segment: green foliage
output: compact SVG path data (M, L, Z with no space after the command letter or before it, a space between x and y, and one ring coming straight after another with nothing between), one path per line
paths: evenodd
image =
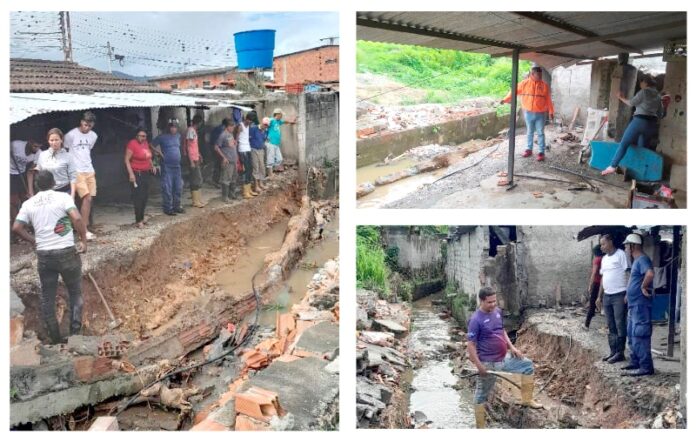
M384 297L389 295L388 281L389 271L385 261L386 255L380 244L380 234L377 226L358 226L356 230L357 236L356 265L356 271L357 287L374 290Z
M395 246L388 246L385 251L386 256L385 257L385 261L389 268L393 271L398 271L398 262L399 248Z
M356 50L357 72L362 73L371 73L383 75L409 86L428 91L422 103L452 103L468 98L483 97L502 98L509 92L512 66L509 58L493 58L486 54L469 53L460 51L365 41L357 41ZM521 80L530 67L530 63L521 60L519 70Z

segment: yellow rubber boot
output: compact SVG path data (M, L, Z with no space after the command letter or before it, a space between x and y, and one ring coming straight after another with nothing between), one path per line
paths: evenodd
M252 186L252 184L248 184L245 186L248 186L249 190L249 192L251 195L252 196L258 196L259 194L255 192Z
M475 404L474 406L475 418L476 428L481 429L485 428L486 417L485 404Z
M534 381L534 375L521 375L521 401L520 405L536 409L543 408L543 405L537 402L533 399Z
M198 208L202 208L206 205L202 202L201 195L201 191L199 190L194 190L196 191L191 191L192 199L192 206Z
M245 199L249 199L253 198L253 196L251 192L251 185L249 184L245 184L243 187L243 198Z

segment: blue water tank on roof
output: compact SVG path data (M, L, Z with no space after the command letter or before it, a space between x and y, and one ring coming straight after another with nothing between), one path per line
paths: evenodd
M273 67L273 59L275 44L275 30L255 30L251 31L240 32L234 34L235 47L237 55L237 61L238 69L244 70L249 69L269 69Z

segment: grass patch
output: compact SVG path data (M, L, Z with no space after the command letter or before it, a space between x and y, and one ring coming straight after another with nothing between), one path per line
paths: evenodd
M387 297L389 293L388 281L389 277L389 270L386 263L386 255L380 244L380 234L377 226L357 226L356 274L357 286L360 288L364 288L376 291L382 297Z
M493 58L489 55L450 50L364 41L358 40L356 48L357 73L370 73L383 75L411 87L425 90L427 93L421 103L454 103L468 98L489 97L500 99L509 91L512 74L511 58ZM519 61L520 81L532 65L527 61ZM412 99L404 99L401 104L418 104Z

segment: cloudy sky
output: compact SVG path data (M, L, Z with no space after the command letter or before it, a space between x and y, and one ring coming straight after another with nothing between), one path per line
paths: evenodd
M236 56L234 50L233 33L259 29L276 29L275 55L280 55L325 44L319 39L338 36L339 28L338 13L326 12L238 12L70 12L73 47L73 61L99 70L108 70L107 41L114 48L113 55L124 57L121 62L112 60L112 68L135 76L153 76L178 72L236 65ZM62 60L58 12L13 12L10 17L11 27L10 40L11 56L55 60Z

